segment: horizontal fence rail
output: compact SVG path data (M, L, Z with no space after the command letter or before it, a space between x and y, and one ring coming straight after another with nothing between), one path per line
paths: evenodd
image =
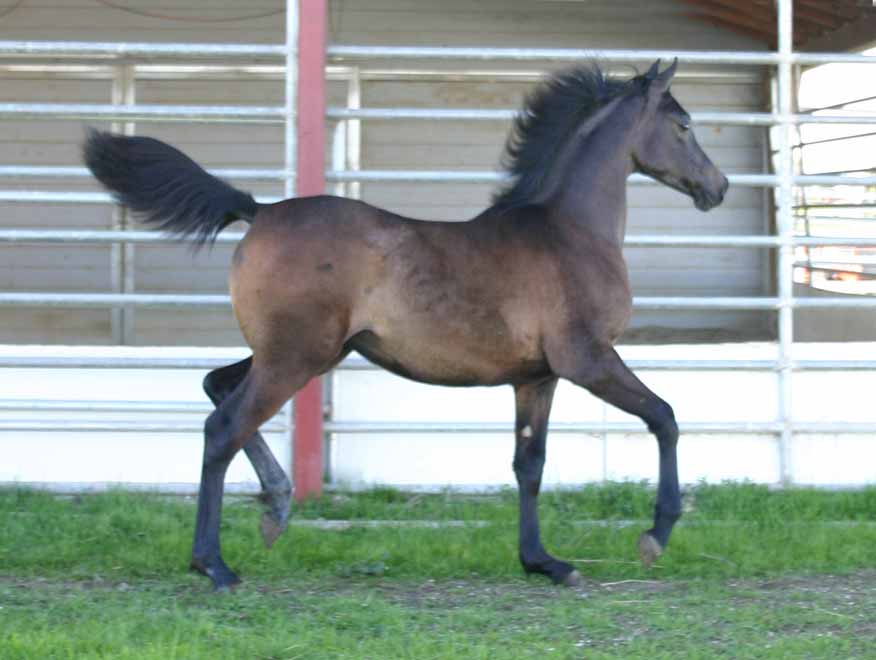
M103 412L126 413L151 412L174 413L196 413L203 414L211 412L216 407L206 403L169 401L137 401L35 400L0 399L0 412L15 411L46 412Z
M369 120L450 120L483 121L508 121L517 116L518 111L511 109L485 109L403 108L352 108L330 107L327 112L328 118L338 120L356 119ZM693 123L709 125L743 125L770 126L788 122L795 124L876 124L876 116L867 114L814 115L808 114L781 115L773 113L691 112Z
M230 308L231 299L229 295L219 294L158 294L136 293L121 294L107 293L77 293L8 292L0 294L0 306L47 307L82 308L100 308L126 306L142 308L172 308L186 307Z
M196 355L192 357L180 356L156 356L153 350L127 349L121 354L84 355L80 354L52 354L52 347L43 347L39 354L15 355L8 351L0 354L0 368L125 369L188 369L207 370L226 366L248 356L246 349L230 353L221 351L215 356ZM647 371L772 371L785 367L784 363L777 359L728 359L724 360L704 359L647 359L629 358L624 361L632 369ZM827 370L860 371L876 369L876 360L823 360L801 359L790 362L795 370ZM380 367L359 356L351 356L342 361L335 369L341 371L382 371ZM0 404L0 410L16 410L30 402L8 401ZM125 402L107 402L108 409L118 405L125 406ZM182 404L180 412L188 411L188 404ZM46 401L45 405L55 405L56 401ZM44 405L38 401L35 406ZM156 406L165 405L159 402Z
M234 122L283 123L285 108L281 106L210 106L154 105L72 104L46 103L0 103L0 119L93 120ZM359 119L366 120L427 120L510 121L519 113L513 109L380 108L352 108L330 107L327 112L327 118L337 120ZM876 116L864 114L815 115L807 114L782 115L771 113L695 112L690 114L695 123L709 125L741 125L770 126L783 123L804 124L876 124Z
M621 49L481 48L356 46L335 45L327 47L327 56L337 61L387 59L548 61L587 61L598 59L620 62L641 62L659 59L670 60L677 57L681 62L711 64L776 65L786 60L792 64L871 63L875 57L845 53L791 53L786 55L774 52L647 49L643 50ZM30 56L62 58L67 57L106 59L111 58L134 57L141 59L165 57L179 59L191 58L280 59L287 57L291 47L284 45L186 43L40 41L0 41L0 57L20 58Z
M228 308L232 302L230 296L221 294L158 294L136 293L124 294L102 293L77 293L7 292L0 294L0 306L80 308L132 307L145 308L171 308L188 307L211 308ZM845 308L859 308L876 309L876 297L864 298L819 297L815 298L747 297L691 297L669 296L633 296L633 307L638 309L659 310L663 309L726 310L777 310L789 307L816 309Z
M783 62L794 64L857 63L872 63L876 57L845 53L791 53L736 51L633 49L582 49L426 47L350 46L337 45L327 47L328 56L339 61L376 59L503 60L516 61L590 61L595 59L619 62L649 62L659 58L670 62L674 57L684 63L759 65L777 65Z
M801 246L876 246L876 237L834 237L800 236L785 238L773 236L723 235L689 235L675 236L634 234L625 236L624 245L628 247L680 247L684 248L703 247L743 247L776 248L784 245ZM0 243L77 243L112 244L121 242L150 244L177 243L182 242L178 237L154 231L122 230L64 230L0 229ZM223 232L216 237L216 243L238 243L246 234L241 232Z
M625 358L624 363L632 369L646 371L732 371L740 370L759 371L773 371L785 366L779 359L729 359L725 360L697 359L684 360L674 359L665 359L661 360L647 359ZM799 360L791 361L795 370L851 370L851 371L876 369L876 359L872 360ZM374 371L382 369L362 357L348 357L335 368L341 371ZM0 368L4 365L0 358Z
M0 201L28 203L68 203L91 204L112 204L117 203L110 193L91 192L50 191L34 190L0 190ZM267 204L281 201L283 197L273 196L265 196L255 195L256 201Z
M501 172L450 170L332 170L325 173L326 179L333 182L378 181L411 182L482 183L501 183L509 180L508 175ZM791 181L796 185L858 185L867 186L876 185L876 176L864 177L813 175L794 175ZM760 187L776 187L780 181L777 175L763 174L731 174L727 175L731 186ZM636 185L656 185L658 182L651 178L640 174L632 174L627 182Z
M513 423L467 422L338 422L326 422L325 429L328 433L368 434L470 433L474 434L495 433L513 433ZM687 434L777 434L783 431L783 425L778 422L679 422L679 432ZM643 422L611 422L595 421L591 422L555 422L549 424L548 431L555 433L650 433ZM792 426L793 430L800 433L821 434L850 433L861 434L876 433L876 423L795 422Z
M35 178L86 178L90 179L94 176L87 167L67 166L43 166L9 165L0 167L0 178L24 179ZM294 176L294 172L278 169L221 168L216 169L208 169L210 173L220 178L270 181L284 179L290 176Z
M155 355L153 351L134 350L128 349L121 354L100 352L91 355L73 354L53 354L44 350L37 354L0 354L0 368L91 369L177 369L210 370L226 366L247 357L248 353L244 351L231 355L220 353L216 355L172 356Z
M0 419L0 432L114 432L137 433L204 433L204 422L132 422L115 420L104 421L32 420L8 420ZM268 424L261 427L264 432L282 432L287 431L289 427L273 424Z
M179 243L183 240L176 236L154 231L118 230L44 230L0 229L0 243L78 243L111 244L120 242L149 244L154 243ZM216 237L215 242L220 243L237 243L246 235L240 232L223 232Z
M436 170L326 170L325 179L331 182L422 182L466 183L501 183L509 181L507 173L491 171ZM0 190L0 201L31 203L60 203L110 204L116 202L109 193L41 190ZM815 175L797 175L791 178L794 185L836 185L869 186L876 185L876 176L854 177ZM778 185L777 175L761 174L727 174L731 186L756 187L774 187ZM9 171L0 176L19 178L55 176L64 177L71 175L59 172L55 175L45 168L40 175L26 171L16 175ZM627 181L633 185L656 185L658 182L644 175L632 174ZM272 203L284 199L276 196L256 196L257 202ZM267 178L264 171L259 171L259 178ZM826 205L841 209L841 205ZM72 176L85 177L77 174Z
M0 41L0 57L44 56L51 57L91 57L103 59L107 58L132 57L143 59L154 57L163 57L181 59L190 57L199 58L232 58L239 59L266 58L285 58L295 46L279 45L243 44L177 43L135 42L90 42L68 41Z
M421 181L438 180L457 182L503 182L509 179L507 173L494 171L436 170L326 170L324 175L334 181L403 180ZM58 166L0 166L0 178L15 179L48 178L93 178L91 172L86 167ZM846 185L869 186L876 185L876 176L846 176L830 174L794 175L793 182L797 185ZM233 178L251 180L277 180L287 177L289 172L273 169L210 169L209 172L221 178ZM768 187L778 185L778 176L768 174L758 174L732 173L727 176L732 186ZM628 183L635 185L655 185L660 183L650 176L634 173L628 179ZM20 201L40 201L31 195ZM111 196L89 198L112 201ZM9 196L17 191L1 191ZM42 191L22 191L37 194ZM45 191L46 196L57 191Z
M249 106L211 106L76 104L22 103L0 103L0 118L9 120L32 119L155 121L166 121L244 123L285 123L285 110L284 106L271 107Z

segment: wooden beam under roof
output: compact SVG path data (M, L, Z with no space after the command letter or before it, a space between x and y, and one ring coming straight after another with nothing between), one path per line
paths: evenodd
M775 38L777 19L774 5L765 3L755 3L748 0L694 0L691 4L707 6L717 5L737 11L741 15L746 15L746 20L753 19L759 22L761 28L765 27ZM834 29L842 24L842 19L835 17L829 19L822 16L817 16L807 11L802 11L795 6L794 16L795 40L799 42L822 33L825 28Z
M840 52L859 51L868 48L876 47L876 11L868 11L855 21L847 23L836 30L826 33L806 42L801 46L801 50L813 52Z
M691 19L710 24L721 28L728 29L735 32L752 38L758 41L769 44L774 41L775 35L759 28L748 27L742 24L736 19L729 19L725 17L706 10L699 10L696 12L687 13L686 16Z
M776 23L776 13L775 6L771 3L752 2L748 0L694 0L693 4L704 2L721 5L762 20L769 20L774 29ZM810 23L831 29L838 27L844 22L841 17L821 11L814 11L795 5L794 10L795 24L799 22Z
M876 31L872 26L876 21L876 9L862 6L860 0L793 0L794 10L794 46L808 50L848 50L866 45L868 40L876 44ZM686 16L739 33L775 47L777 39L777 32L775 0L679 0L695 10ZM844 39L831 39L831 35L837 33L850 35ZM842 48L824 46L837 43L844 44ZM825 44L816 48L810 47L812 43Z
M685 14L690 18L722 27L755 39L774 48L776 43L776 20L774 12L770 14L767 8L755 8L748 2L740 2L736 0L681 0L693 8L693 12ZM811 32L810 27L803 27L799 21L795 23L795 44L801 43Z

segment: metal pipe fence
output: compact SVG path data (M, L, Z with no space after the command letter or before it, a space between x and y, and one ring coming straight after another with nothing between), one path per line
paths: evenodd
M283 169L220 170L219 177L284 182L286 197L294 195L295 111L298 1L288 0L285 43L279 45L46 42L0 42L0 56L19 62L34 58L90 58L104 63L100 67L121 65L128 75L121 85L113 78L113 104L0 103L0 119L17 120L58 119L120 121L133 130L133 120L153 121L285 124ZM284 80L284 106L252 106L139 105L133 102L134 73L126 58L145 60L160 58L223 61L273 61L285 57ZM0 400L0 431L111 432L153 433L201 433L203 421L152 422L139 420L80 418L84 415L207 413L212 407L204 403L129 401L109 401ZM56 307L85 307L108 308L115 314L134 307L227 308L231 299L226 295L172 295L133 293L74 294L3 292L1 305ZM211 369L230 363L224 352L196 357L159 356L146 351L127 350L124 355L107 355L97 351L91 356L7 354L0 359L3 367L152 368ZM63 232L4 230L5 242L105 243L114 246L113 274L122 277L121 268L114 260L124 254L131 256L133 243L162 243L174 240L151 232L131 232L118 229L98 232ZM0 200L28 203L113 203L112 197L104 193L69 191L2 191ZM22 180L35 177L46 178L81 179L91 175L83 168L5 166L0 177ZM287 405L281 413L262 428L268 432L291 433L291 408ZM8 412L75 415L73 419L8 419ZM240 233L222 235L218 241L225 243L239 241ZM279 198L259 198L263 202L273 202ZM123 274L128 287L131 273Z
M793 296L794 247L829 245L876 246L876 238L804 237L794 236L792 195L795 185L876 185L876 176L795 175L792 154L791 128L803 124L876 124L876 116L851 113L825 116L794 112L792 71L795 66L835 63L876 63L875 56L844 53L799 53L792 48L792 0L777 0L778 46L775 52L603 49L432 48L330 45L326 55L338 63L389 60L394 62L473 61L567 62L600 59L616 62L640 62L677 57L681 62L771 68L777 75L777 101L773 112L696 112L692 118L702 124L778 127L778 166L776 174L731 174L731 185L774 188L777 201L777 232L771 236L627 236L626 245L634 247L755 247L777 250L777 295L756 297L635 297L634 306L639 309L773 310L777 312L778 358L767 360L629 360L630 367L648 370L744 370L776 371L778 378L779 417L775 422L682 424L682 431L692 433L765 433L778 435L783 480L791 479L790 448L793 433L876 433L876 424L823 424L796 422L791 415L791 375L798 370L874 370L875 360L793 360L793 309L876 309L876 298L809 298ZM294 147L295 39L298 29L296 12L288 11L285 45L250 45L53 42L0 42L0 57L19 58L24 61L67 58L100 62L103 67L122 58L229 61L240 60L285 61L284 106L216 106L85 104L0 104L0 119L76 119L285 123L284 168L214 170L220 176L245 180L283 181L286 196L294 196L295 151ZM64 307L177 307L224 308L230 303L227 295L17 292L0 294L0 305ZM125 356L0 356L0 367L211 368L228 362L215 357L183 358L129 355ZM417 120L448 121L509 121L514 110L331 107L326 119L339 122ZM117 230L81 231L0 229L0 243L162 243L176 240L150 232ZM326 172L326 180L337 183L374 181L397 182L495 183L505 179L501 173L480 171L398 171L333 169ZM471 424L362 424L334 420L326 424L326 433L491 432L511 430L509 425ZM113 203L105 193L30 190L2 190L0 200L24 203ZM0 167L0 178L23 180L39 178L80 179L89 176L84 167ZM552 431L617 433L644 430L639 424L552 424ZM101 422L53 422L58 430L102 430ZM28 410L60 410L75 403L34 402ZM0 421L0 430L29 430L28 422ZM372 367L359 359L342 362L339 369L358 370ZM242 234L223 234L219 242L235 243ZM654 183L646 177L632 176L629 183L636 185ZM163 429L186 427L181 423L154 426ZM13 410L14 403L0 402L0 410Z

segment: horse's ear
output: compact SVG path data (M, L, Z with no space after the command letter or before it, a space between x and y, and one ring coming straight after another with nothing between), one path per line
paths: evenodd
M656 80L664 81L668 83L674 77L677 67L678 61L677 57L673 59L672 64L668 67L656 77Z
M650 97L657 98L663 95L669 88L676 71L678 61L676 57L670 66L660 73L655 75L651 82L648 91Z
M676 57L668 67L656 75L653 82L651 84L652 91L661 94L669 89L669 85L672 83L672 79L675 75L675 71L678 67L678 58Z
M645 80L650 81L654 80L658 74L660 63L660 59L657 59L651 66L647 72L642 76Z

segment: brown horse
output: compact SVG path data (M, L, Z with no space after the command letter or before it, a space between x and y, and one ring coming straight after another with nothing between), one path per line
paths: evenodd
M721 202L729 182L700 149L690 128L690 118L668 91L676 63L661 73L656 62L647 73L624 81L608 78L594 65L553 76L529 98L508 142L507 164L512 180L486 211L466 223L428 222L405 218L358 201L328 196L291 199L266 206L210 175L173 147L149 138L92 133L85 144L85 160L96 177L148 223L204 244L237 218L253 224L235 252L229 281L234 310L253 357L207 375L204 387L217 407L205 423L205 443L192 566L210 577L218 589L239 581L220 556L219 531L224 474L233 456L243 447L261 479L269 506L261 525L268 546L287 525L290 485L257 430L311 378L326 373L353 349L389 371L421 382L460 386L512 384L516 397L516 447L513 464L520 495L519 556L525 571L546 574L556 583L576 584L581 578L571 565L549 555L540 541L537 507L552 397L559 378L566 378L607 402L642 419L659 441L660 470L654 525L639 537L640 556L647 566L661 553L681 512L676 460L677 428L672 408L635 378L612 347L631 317L631 293L622 249L626 218L626 178L637 170L691 196L698 208L705 211Z

